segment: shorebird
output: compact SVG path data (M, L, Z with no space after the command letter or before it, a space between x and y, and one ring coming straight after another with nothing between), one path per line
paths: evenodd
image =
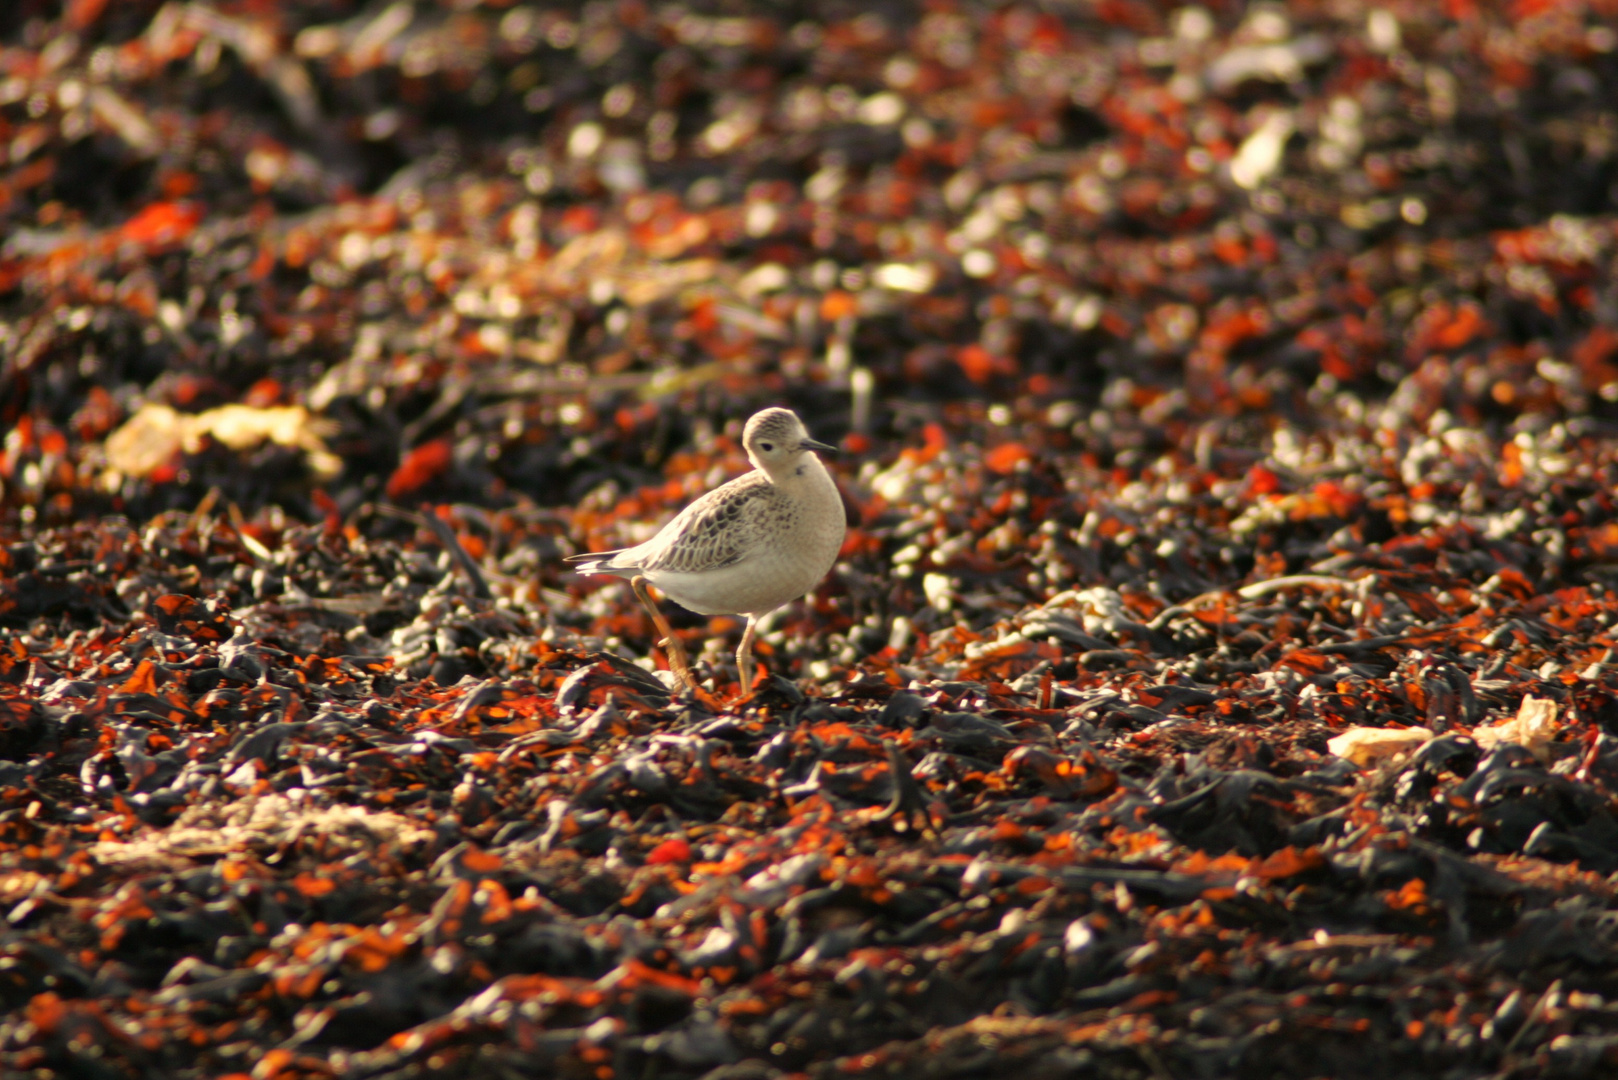
M810 591L832 569L845 534L845 514L839 490L815 451L832 451L836 448L810 438L798 416L786 408L769 408L754 415L744 428L743 445L755 469L698 498L648 541L630 548L569 556L579 573L613 575L627 579L653 620L676 676L694 695L698 691L683 646L645 589L650 583L677 604L700 614L739 614L748 618L736 656L743 694L751 689L754 672L752 646L757 624L764 615Z

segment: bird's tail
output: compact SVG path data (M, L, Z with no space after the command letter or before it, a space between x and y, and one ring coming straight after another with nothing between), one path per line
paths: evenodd
M625 548L611 551L579 554L565 557L564 561L573 565L574 572L582 574L609 574L619 576L631 576L636 572L635 568L614 565L614 560Z

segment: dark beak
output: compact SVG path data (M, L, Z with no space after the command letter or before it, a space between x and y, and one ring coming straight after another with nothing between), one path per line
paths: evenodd
M800 443L800 448L833 453L838 452L838 448L828 444L811 439L806 438Z

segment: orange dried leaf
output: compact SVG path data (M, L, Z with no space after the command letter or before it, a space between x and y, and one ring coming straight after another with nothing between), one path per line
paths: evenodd
M424 444L409 452L389 479L385 492L392 498L398 498L415 492L443 474L448 468L452 459L452 447L447 439L437 439Z
M152 203L127 221L121 229L121 237L127 241L144 245L163 245L175 243L185 238L202 217L200 207L181 201Z
M1032 452L1025 446L1017 441L1000 445L985 456L985 465L992 471L1003 475L1011 473L1022 463L1032 458Z
M293 879L293 885L301 895L312 899L327 895L334 891L337 884L329 878L321 877L307 873L302 873Z
M118 688L117 692L125 694L155 694L158 689L155 676L155 669L151 660L142 660L133 673Z

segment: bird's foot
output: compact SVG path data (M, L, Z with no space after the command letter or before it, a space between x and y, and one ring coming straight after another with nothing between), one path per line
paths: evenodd
M682 642L671 633L658 641L657 646L663 649L671 670L679 683L695 697L702 698L702 692L690 667L688 658Z

